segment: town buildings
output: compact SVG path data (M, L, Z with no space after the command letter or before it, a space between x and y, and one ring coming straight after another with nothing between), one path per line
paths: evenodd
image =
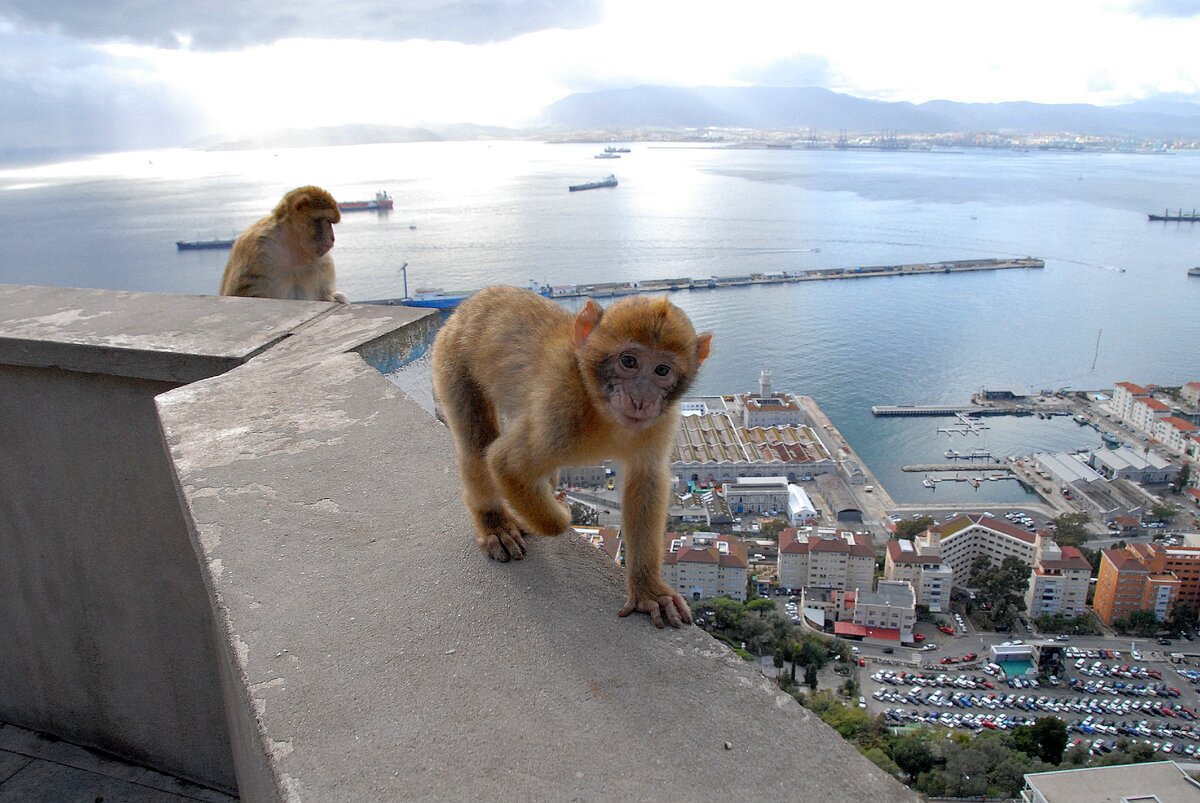
M726 596L742 601L746 600L748 560L745 547L728 537L715 533L669 534L661 572L663 580L686 599L690 600Z
M949 611L954 572L941 558L940 545L926 543L923 549L910 540L899 539L888 542L885 559L884 578L888 581L905 581L911 584L915 595L914 604L925 606L931 612Z
M978 555L988 555L993 565L999 565L1005 558L1012 555L1031 567L1034 559L1035 535L1006 521L980 515L961 515L929 528L914 540L914 547L926 554L934 554L934 549L939 552L944 563L952 569L954 585L969 586L970 566Z
M1114 548L1103 551L1092 608L1100 620L1110 627L1115 620L1128 618L1131 613L1142 610L1152 611L1158 620L1165 620L1170 613L1171 607L1180 594L1181 580L1174 572L1166 570L1165 560L1156 551L1163 549L1155 545L1133 544L1122 549Z
M1189 803L1200 797L1195 781L1189 778L1184 767L1172 760L1144 763L1082 768L1025 774L1024 778L1026 787L1021 793L1020 803L1095 803L1099 801L1118 801L1132 803Z
M852 621L855 625L866 628L891 630L898 631L898 640L902 643L913 643L912 629L916 621L914 588L907 581L880 581L875 591L861 590L857 592L854 602Z
M1045 615L1082 616L1086 611L1087 594L1091 575L1091 566L1078 549L1072 546L1061 547L1053 541L1039 534L1035 539L1034 559L1029 586L1025 597L1028 615L1034 618Z
M870 535L857 535L841 529L809 527L804 529L786 528L779 535L778 584L788 588L816 587L830 589L871 590L874 581L875 552Z

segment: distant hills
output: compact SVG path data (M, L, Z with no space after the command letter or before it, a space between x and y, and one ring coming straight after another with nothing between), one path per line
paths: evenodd
M545 108L540 122L546 126L571 129L692 128L714 127L733 128L869 132L890 131L920 134L986 132L1029 134L1063 132L1108 137L1147 139L1200 139L1200 105L1174 101L1146 101L1113 107L1038 104L1025 102L982 104L935 101L920 104L866 100L820 88L732 87L681 88L654 86L639 87L573 94Z

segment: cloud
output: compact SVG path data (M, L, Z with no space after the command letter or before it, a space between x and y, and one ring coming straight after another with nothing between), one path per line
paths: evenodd
M126 65L100 51L53 34L16 34L0 31L0 150L40 149L48 151L89 152L119 148L145 148L172 145L189 140L200 121L198 112L184 103L166 85L129 72Z
M1140 16L1146 17L1191 18L1200 16L1200 0L1139 0L1131 6L1131 11Z
M123 41L162 47L188 46L202 50L234 50L290 38L335 38L403 41L415 39L444 40L471 44L505 41L526 33L549 28L575 28L593 24L601 18L601 0L569 0L563 2L540 0L403 0L387 3L376 0L240 0L231 4L225 0L116 0L101 2L94 0L0 0L0 16L22 30L57 33L89 41Z
M761 67L751 68L737 74L737 78L751 84L763 86L790 87L811 87L828 88L833 85L834 77L829 61L821 55L798 53Z

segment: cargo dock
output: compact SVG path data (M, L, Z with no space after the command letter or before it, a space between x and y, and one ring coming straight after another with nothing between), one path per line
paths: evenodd
M1041 269L1046 265L1041 258L1026 257L1011 259L984 259L878 266L820 269L698 278L686 277L670 279L656 279L633 282L597 283L580 285L534 287L551 298L589 297L594 298L637 294L709 289L843 279L889 277L1011 269Z

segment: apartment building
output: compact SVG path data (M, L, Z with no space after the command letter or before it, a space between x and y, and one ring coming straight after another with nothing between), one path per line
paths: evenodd
M737 542L717 533L682 534L669 533L661 572L663 580L685 598L690 600L726 596L742 601L746 599L748 560L745 548Z
M1200 407L1200 382L1193 381L1185 384L1181 387L1180 395L1182 400L1187 404L1193 407Z
M1130 406L1129 414L1125 418L1135 428L1147 433L1153 432L1156 422L1170 415L1170 407L1163 402L1151 397L1140 397L1134 399Z
M1132 382L1120 382L1115 384L1112 400L1110 406L1114 413L1123 419L1127 420L1131 418L1133 406L1136 400L1150 397L1150 391Z
M789 588L809 587L869 590L873 587L875 559L874 548L870 537L832 528L807 527L803 528L786 528L780 533L778 572L780 585Z
M1190 422L1180 418L1169 415L1157 420L1151 433L1153 437L1175 454L1187 455L1192 437L1200 432L1200 428Z
M901 539L888 542L885 558L884 580L909 582L914 591L916 605L922 605L932 612L948 611L953 580L953 570L941 560L940 545L927 545L923 551L912 541Z
M1053 541L1040 535L1035 538L1034 560L1029 585L1025 598L1028 613L1032 617L1047 615L1079 616L1085 612L1087 595L1091 574L1091 566L1078 549L1070 546L1061 547Z
M914 546L918 551L928 554L938 551L943 561L953 571L953 584L968 586L971 563L980 555L987 555L994 565L999 565L1005 558L1012 555L1031 567L1034 559L1035 535L1005 521L978 515L962 515L930 528L914 540Z
M875 591L863 590L858 591L855 598L852 622L862 627L899 631L899 642L910 644L913 640L912 629L916 621L915 608L915 596L913 586L906 581L880 581Z
M1172 572L1165 571L1165 563L1152 558L1153 546L1137 544L1121 549L1114 548L1103 551L1093 604L1094 611L1104 623L1111 626L1114 620L1126 618L1134 611L1145 610L1153 611L1160 621L1166 619L1174 602L1178 598L1181 584L1180 578Z

